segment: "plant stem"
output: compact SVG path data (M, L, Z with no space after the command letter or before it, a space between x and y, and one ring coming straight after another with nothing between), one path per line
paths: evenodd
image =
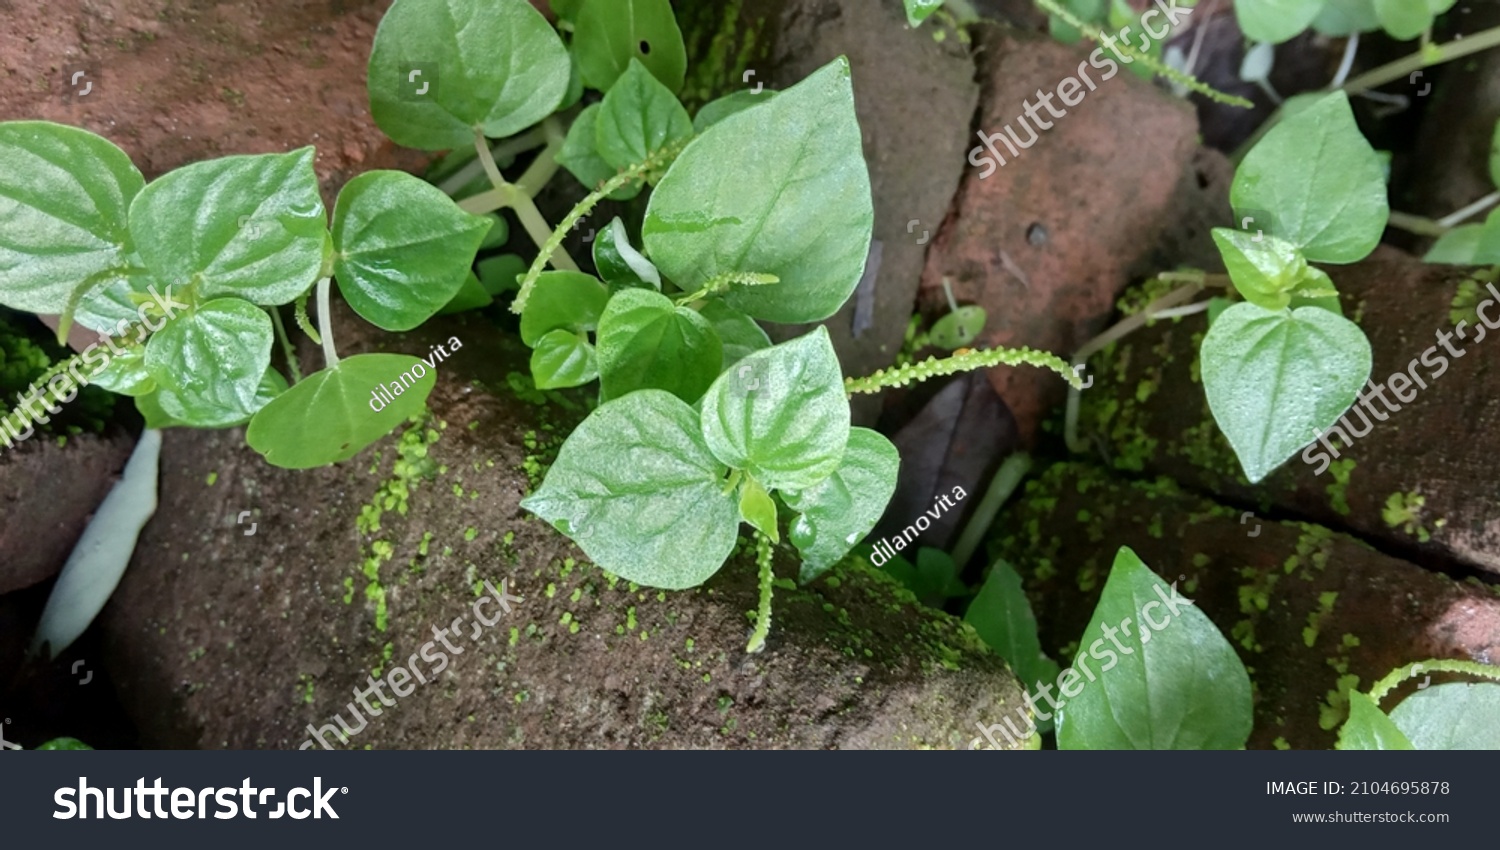
M559 244L550 251L545 250L550 232L546 221L539 211L531 197L506 181L500 173L485 138L480 131L475 130L476 152L488 177L494 187L494 198L499 200L499 206L486 211L506 207L514 209L523 227L534 242L552 262L555 268L577 271L578 267L567 253ZM459 205L468 211L476 211L463 204ZM490 193L485 193L479 197L487 197Z
M1421 236L1440 237L1448 232L1449 228L1442 225L1438 222L1424 217L1399 212L1394 210L1390 212L1388 225Z
M552 254L558 251L568 232L596 206L610 194L640 179L680 153L690 139L685 139L678 143L662 148L645 161L631 166L602 184L580 202L559 224L549 237L540 243L540 252L522 281L510 311L518 314L522 312L540 275Z
M492 159L496 160L510 158L547 144L548 138L543 127L535 127L517 136L497 143L492 149ZM475 178L484 173L484 167L481 158L477 157L438 184L438 188L451 196L460 190Z
M1083 346L1072 358L1073 376L1077 378L1076 368L1085 364L1090 356L1131 333L1191 298L1205 286L1208 276L1200 275L1195 280L1157 299L1135 314L1122 320ZM1077 438L1077 424L1080 403L1081 379L1077 379L1070 388L1065 413L1065 442L1070 452L1083 453L1088 447ZM1160 278L1170 280L1181 280L1182 276L1163 274Z
M335 348L332 333L330 305L331 278L324 277L317 283L317 298L319 326L326 367L331 368L335 367L339 361Z
M1360 33L1356 30L1348 38L1340 65L1330 86L1337 89L1346 82L1351 71L1360 41Z
M1455 227L1472 217L1486 210L1500 202L1500 191L1492 193L1469 205L1441 219L1437 223L1444 227Z
M845 378L845 389L847 394L875 393L887 388L903 386L911 382L1000 365L1029 365L1050 369L1065 378L1071 384L1080 384L1080 380L1068 367L1065 361L1053 354L1024 347L1013 349L1002 347L988 350L960 349L951 356L941 359L930 357L918 363L892 367L878 371L864 378Z
M753 531L756 547L756 560L759 571L759 603L755 627L745 651L752 654L762 651L771 626L772 618L772 603L774 574L772 566L772 552L770 539L757 529Z
M271 317L276 335L280 339L289 371L292 376L292 384L301 383L302 377L295 351L287 333L284 324L277 307L268 307L268 311Z
M998 470L985 494L959 538L952 552L953 561L961 572L973 555L1000 509L1019 485L1031 466L1030 455L1024 452L1018 452L1007 458Z
M1344 84L1341 89L1350 93L1376 88L1387 83L1408 77L1415 71L1464 57L1500 45L1500 27L1495 27L1476 34L1451 41L1429 50L1419 50L1412 54L1360 75Z
M560 168L556 156L561 151L566 136L555 116L549 116L542 126L546 139L546 145L515 184L515 187L529 198L535 198L543 190Z
M1399 668L1377 682L1372 688L1369 694L1373 701L1378 705L1388 693L1406 679L1427 673L1438 672L1461 673L1500 682L1500 667L1468 661L1445 659L1418 662Z
M1352 94L1371 89L1399 79L1408 78L1413 72L1467 56L1500 45L1500 26L1476 34L1451 41L1430 50L1420 50L1403 58L1376 68L1338 86L1330 86L1328 91L1339 90ZM1278 123L1282 116L1282 111L1279 107L1232 156L1231 161L1237 165L1260 139Z

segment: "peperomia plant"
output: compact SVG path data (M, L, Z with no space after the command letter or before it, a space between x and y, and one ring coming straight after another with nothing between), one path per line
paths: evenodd
M1359 131L1345 93L1337 92L1322 97L1279 123L1250 151L1235 173L1230 199L1239 228L1215 228L1212 233L1227 270L1227 281L1198 272L1164 273L1163 281L1186 282L1081 349L1074 364L1151 319L1208 309L1210 326L1200 348L1201 375L1212 414L1236 454L1248 481L1258 482L1327 429L1354 404L1370 373L1372 358L1369 342L1358 326L1344 317L1330 276L1310 263L1341 264L1359 262L1377 247L1389 217L1384 174L1379 157ZM1244 301L1236 303L1218 297L1187 308L1177 308L1214 280L1227 283ZM1077 393L1069 398L1068 443L1077 452L1086 447L1076 436Z
M0 303L15 309L60 315L59 340L74 322L121 339L89 360L87 381L135 398L149 426L229 427L252 419L249 443L279 466L314 466L348 458L419 410L432 381L403 386L404 399L373 415L365 404L372 388L411 372L422 362L408 356L376 355L337 360L326 310L332 277L353 309L381 328L405 331L432 316L456 293L490 222L462 211L444 194L404 172L370 172L350 182L340 195L330 232L309 147L284 154L226 157L180 168L147 184L125 154L109 142L86 131L43 121L0 123L0 221L4 221L3 262L9 273ZM304 301L317 286L328 368L293 387L270 365L274 338L283 331L275 306ZM154 309L164 321L149 338L120 336L132 318Z
M48 314L116 335L160 286L171 294L164 310L182 310L150 337L128 341L88 379L135 398L150 426L226 427L248 422L247 441L274 465L301 469L347 460L423 408L443 347L425 359L385 353L338 358L329 321L333 282L354 312L387 331L409 331L437 313L482 306L510 286L537 388L559 389L599 382L600 406L568 437L543 485L522 504L573 538L600 566L634 582L662 588L691 588L717 572L736 545L742 520L752 526L761 573L760 613L750 648L760 648L769 629L772 550L785 524L808 582L842 558L874 526L895 486L897 451L874 431L851 427L847 395L980 367L1027 364L1054 369L1078 385L1061 359L1025 349L959 352L846 381L823 328L774 347L758 321L812 324L843 306L862 274L872 237L873 210L848 62L839 58L784 92L733 92L690 115L675 93L685 80L686 50L668 0L554 2L556 28L526 0L394 0L377 31L369 65L370 111L382 129L399 144L442 153L440 188L395 171L361 174L343 187L328 222L309 150L197 162L147 184L122 151L97 135L45 122L0 123L0 266L12 273L0 305ZM618 218L596 232L590 275L561 248L566 235L605 198L630 198L650 189L643 220L631 227ZM532 199L565 167L590 191L554 229ZM301 328L322 345L327 367L303 379L277 308L289 303ZM509 209L539 248L529 268L515 255L486 259L471 273L476 252L505 242ZM270 365L277 335L286 347L290 382ZM540 147L514 182L502 170ZM315 293L321 328L314 329L305 305Z
M1329 95L1283 121L1262 139L1237 168L1230 200L1241 228L1217 228L1212 232L1233 286L1246 301L1226 308L1214 318L1201 346L1201 372L1210 408L1252 483L1260 480L1334 423L1355 401L1371 370L1371 349L1362 331L1343 316L1331 278L1308 261L1343 265L1364 259L1378 244L1389 216L1384 175L1378 156L1358 130L1346 96L1341 92Z

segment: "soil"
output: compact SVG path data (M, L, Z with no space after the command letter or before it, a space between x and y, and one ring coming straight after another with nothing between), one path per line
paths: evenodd
M281 152L308 145L317 145L316 172L331 192L356 173L373 168L409 166L423 159L393 146L371 123L363 83L369 47L386 3L381 0L313 0L309 2L207 2L203 0L62 0L47 3L14 0L0 5L6 23L0 34L0 120L42 119L77 125L102 135L126 150L148 179L180 165L227 154Z

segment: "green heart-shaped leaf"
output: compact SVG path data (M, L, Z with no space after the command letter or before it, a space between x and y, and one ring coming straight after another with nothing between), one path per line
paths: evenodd
M1323 298L1334 297L1332 282L1324 272L1309 266L1299 250L1289 242L1263 233L1252 236L1247 231L1225 228L1215 228L1211 234L1219 249L1230 277L1236 288L1247 301L1270 310L1279 310L1288 306L1298 292L1315 291Z
M554 330L547 333L538 340L530 361L531 370L536 387L542 390L568 388L584 385L599 377L599 371L594 347L584 336L563 330Z
M753 477L745 476L740 485L739 514L744 521L768 537L773 544L779 543L779 533L777 509L774 499L770 495Z
M522 314L520 328L523 343L534 347L544 334L554 330L563 329L578 332L593 331L597 326L610 296L606 287L597 279L581 272L565 271L551 271L539 276L536 287Z
M1432 26L1436 16L1426 0L1374 0L1373 6L1381 27L1393 38L1403 41L1416 38Z
M199 300L230 294L264 306L286 304L307 290L317 279L329 247L325 213L313 168L314 148L308 147L290 153L226 157L193 164L168 173L143 189L130 207L130 230L142 259L157 279L181 286L193 284Z
M269 368L274 335L272 323L265 311L239 298L219 298L201 305L191 312L175 318L146 342L144 366L160 390L159 402L163 410L174 419L195 427L224 427L247 420L265 404L260 386Z
M632 59L628 68L604 97L596 122L596 149L603 160L617 171L645 161L665 146L693 135L693 124L686 110L674 95L664 86L638 61Z
M686 51L684 42L669 0L607 0L607 2L589 2L577 13L572 48L584 80L590 87L608 93L625 72L632 60L640 61L671 93L682 89L686 70Z
M83 130L42 121L0 122L0 214L0 272L5 284L0 289L0 304L17 310L55 314L63 313L73 293L84 283L97 290L123 279L131 247L127 224L129 206L146 182L125 153L103 138ZM101 331L96 322L87 326Z
M636 584L667 589L683 589L700 585L720 569L735 545L739 523L737 500L723 480L727 470L710 454L701 437L698 414L683 401L664 391L644 390L601 405L567 438L541 487L520 504L571 537L595 564Z
M609 301L598 323L597 345L602 398L608 400L646 388L664 390L690 403L698 401L719 374L722 358L722 345L709 322L689 307L676 307L670 299L654 291L643 289L625 289L615 294Z
M1072 667L1059 678L1058 748L1076 750L1243 749L1252 728L1251 686L1245 667L1213 622L1152 572L1128 547L1119 550ZM1090 669L1091 676L1084 675L1079 668Z
M1443 235L1423 258L1425 262L1461 265L1487 265L1500 263L1500 209L1492 211L1484 223L1461 225Z
M422 411L437 378L419 358L394 354L364 354L340 360L336 365L306 378L260 410L251 421L246 433L247 443L276 467L291 469L313 468L347 460Z
M938 320L934 325L929 335L932 344L945 349L952 350L972 345L981 333L987 322L987 312L983 307L972 305L959 308Z
M844 392L842 373L826 329L820 326L804 336L747 356L715 381L701 402L704 440L716 458L732 468L744 470L770 489L798 492L816 486L838 470L850 434L850 409Z
M648 255L666 277L690 292L716 278L733 273L760 273L780 278L776 286L734 288L724 298L731 307L762 320L786 323L821 321L834 313L847 300L864 271L872 232L873 208L847 61L841 57L761 106L726 117L687 146L661 180L651 198L642 232Z
M464 212L441 190L411 175L393 171L372 171L358 176L342 189L335 207L332 236L337 253L334 268L342 295L356 313L377 326L390 331L409 331L433 316L457 294L469 273L479 246L492 225L489 219Z
M565 168L588 189L593 190L616 175L617 170L604 160L598 149L598 121L601 110L601 104L590 104L576 117L555 160ZM628 201L639 195L644 187L644 181L636 181L615 191L607 197L617 201Z
M787 506L799 514L789 529L789 537L801 554L800 580L803 584L814 580L841 559L872 530L884 511L895 488L900 458L896 448L878 432L862 428L851 428L843 457L833 474L807 489L782 494Z
M1237 170L1231 189L1231 201L1239 221L1260 211L1271 211L1275 217L1273 235L1300 248L1308 261L1347 264L1364 259L1379 243L1389 216L1384 170L1377 154L1359 130L1345 92L1337 92L1324 96L1281 121L1248 153Z
M424 150L442 150L472 146L476 130L493 139L513 135L542 121L560 105L568 86L570 63L567 51L551 24L526 0L396 0L385 13L377 31L368 68L371 113L379 127L398 144Z
M1329 427L1351 407L1371 372L1371 348L1358 326L1336 314L1314 307L1275 312L1250 304L1237 304L1220 314L1204 338L1200 352L1202 380L1213 416L1235 451L1251 484L1259 481Z

